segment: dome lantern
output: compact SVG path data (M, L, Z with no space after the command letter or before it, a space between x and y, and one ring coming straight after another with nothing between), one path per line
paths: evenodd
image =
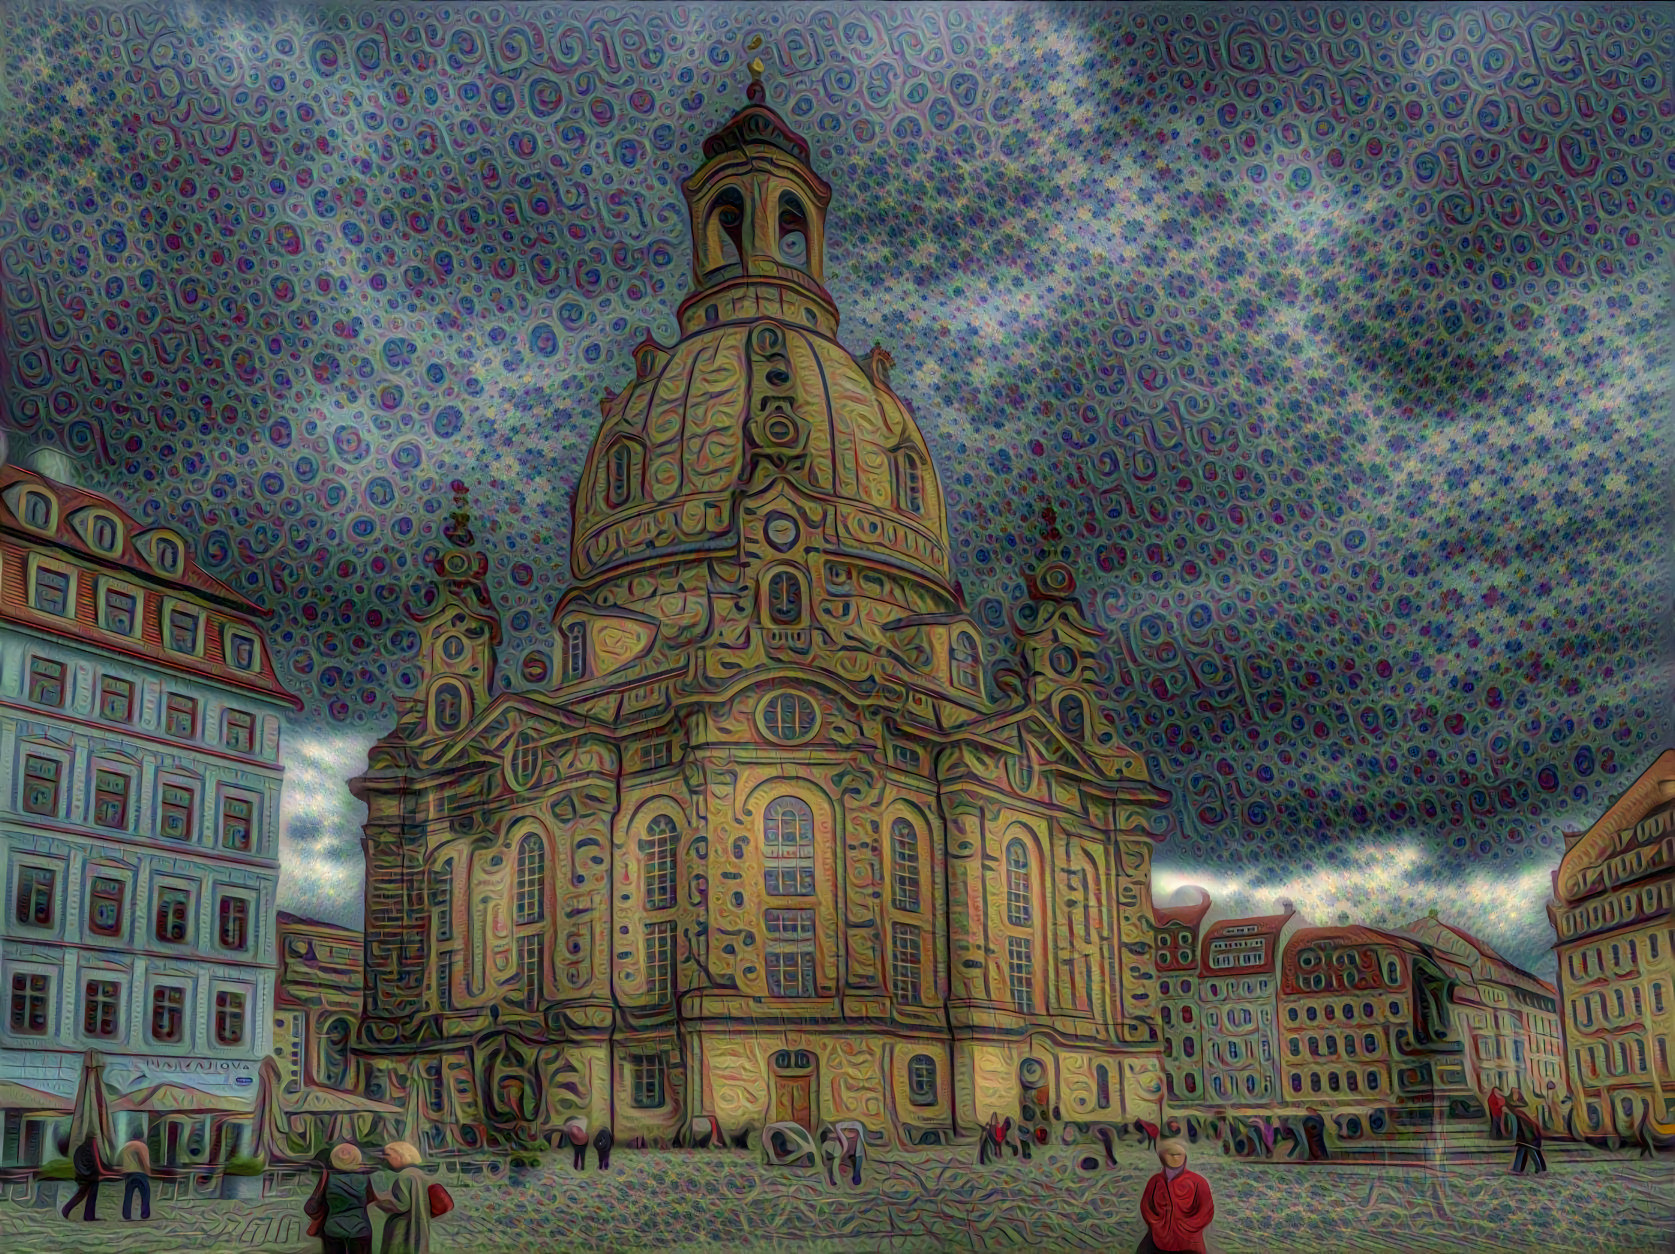
M805 324L827 335L835 334L839 313L823 282L825 214L831 199L831 186L812 169L809 143L767 104L760 60L754 60L746 105L703 142L705 162L682 186L689 210L693 242L693 291L679 311L683 334L719 322L771 313Z

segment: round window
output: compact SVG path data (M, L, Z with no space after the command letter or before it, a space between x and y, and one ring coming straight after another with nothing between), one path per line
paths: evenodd
M466 646L462 636L450 634L442 640L441 651L445 660L452 662L460 660L464 655Z
M798 525L793 518L785 514L776 512L768 516L765 529L766 536L770 544L778 551L785 552L796 543L799 533Z
M1058 645L1051 650L1049 656L1049 664L1052 670L1061 677L1068 677L1075 671L1077 664L1077 657L1075 651L1064 645Z
M771 441L777 444L786 444L791 442L794 434L794 430L791 421L783 416L774 416L766 425L766 434Z
M757 709L762 731L771 739L784 743L800 742L813 735L818 721L816 709L812 701L799 693L781 692L768 696Z

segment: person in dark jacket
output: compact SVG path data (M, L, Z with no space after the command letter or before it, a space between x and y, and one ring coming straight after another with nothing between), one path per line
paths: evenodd
M370 1177L364 1170L362 1156L356 1145L346 1142L334 1147L330 1155L330 1170L323 1171L314 1193L304 1207L305 1213L318 1220L322 1254L371 1254L373 1232L368 1209L377 1199Z
M1538 1124L1529 1114L1521 1093L1514 1091L1507 1103L1516 1125L1515 1138L1515 1149L1512 1171L1517 1174L1522 1174L1526 1165L1533 1162L1535 1175L1547 1172L1547 1163L1541 1149L1542 1137Z
M67 1204L60 1210L66 1220L70 1219L70 1213L85 1197L85 1205L82 1217L84 1221L96 1221L96 1205L102 1169L96 1139L90 1134L76 1150L72 1160L78 1187Z
M593 1144L596 1154L599 1170L609 1170L610 1155L614 1142L614 1137L609 1127L602 1127L596 1134L593 1140Z

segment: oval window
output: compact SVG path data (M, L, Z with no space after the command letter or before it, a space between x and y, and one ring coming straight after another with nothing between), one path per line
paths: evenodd
M1061 677L1068 677L1075 671L1077 664L1077 655L1069 646L1060 645L1053 648L1049 654L1049 664L1052 670Z
M442 655L446 661L455 662L461 659L465 652L465 643L464 638L456 634L450 634L444 638L441 648Z
M801 741L812 735L817 725L817 714L814 704L805 696L795 693L777 693L767 698L760 707L760 718L762 729L770 738L783 743Z

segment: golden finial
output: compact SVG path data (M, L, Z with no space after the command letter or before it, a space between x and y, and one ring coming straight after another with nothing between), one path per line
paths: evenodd
M764 64L760 58L755 58L749 64L749 68L752 74L753 81L759 82L765 69Z
M760 34L756 34L747 42L746 51L755 51L763 45L764 40Z

